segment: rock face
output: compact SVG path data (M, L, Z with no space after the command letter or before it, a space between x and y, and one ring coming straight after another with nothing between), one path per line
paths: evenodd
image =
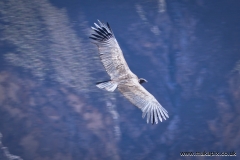
M180 152L188 151L195 152L212 151L227 152L233 151L240 153L240 107L240 45L240 21L239 4L220 0L216 3L203 0L189 1L161 1L145 3L140 1L136 4L132 2L123 3L113 2L95 2L97 7L94 13L88 9L94 7L88 2L79 2L75 4L64 2L27 0L23 1L3 0L0 3L0 139L0 159L49 160L104 159L187 159L191 157L180 157ZM157 125L148 125L141 117L141 111L134 107L117 92L109 93L99 90L95 86L95 82L108 79L100 63L95 46L88 41L89 29L90 24L86 20L101 14L106 16L103 20L107 20L111 25L114 33L124 53L126 59L132 71L149 82L144 85L159 101L169 112L170 118L166 121ZM77 5L83 16L71 16L79 14L79 10L74 9ZM220 160L226 157L213 157Z
M49 87L37 83L29 79L22 79L5 72L1 72L1 90L5 94L1 94L1 126L6 144L11 144L8 149L12 150L11 145L16 147L14 152L25 159L77 159L77 157L93 158L111 156L116 152L116 145L114 137L114 132L110 131L112 127L111 118L108 113L102 112L98 109L88 104L84 99L63 87L53 85ZM94 148L98 149L94 152ZM84 151L86 149L89 151Z

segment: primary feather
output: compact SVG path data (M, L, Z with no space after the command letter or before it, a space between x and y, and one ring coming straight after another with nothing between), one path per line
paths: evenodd
M141 85L139 80L137 76L131 72L125 60L121 49L108 23L106 24L99 21L98 20L99 24L94 23L95 27L92 28L94 32L90 38L92 39L94 43L98 46L100 58L106 71L110 75L111 81L99 83L96 86L102 89L106 89L108 91L113 91L117 88L130 102L142 110L143 114L142 117L144 118L147 114L147 123L151 122L152 123L158 123L158 118L162 123L162 119L168 118L168 113L160 104L155 98L152 94L151 94Z

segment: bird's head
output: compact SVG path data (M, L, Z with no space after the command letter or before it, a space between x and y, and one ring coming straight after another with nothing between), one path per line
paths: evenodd
M148 82L148 81L142 78L139 78L138 80L140 84L145 83L143 82Z

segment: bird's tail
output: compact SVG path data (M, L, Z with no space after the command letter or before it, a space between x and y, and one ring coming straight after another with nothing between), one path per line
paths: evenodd
M112 92L117 88L118 84L118 83L115 82L110 80L111 81L98 82L96 85L98 88L107 90L108 91Z

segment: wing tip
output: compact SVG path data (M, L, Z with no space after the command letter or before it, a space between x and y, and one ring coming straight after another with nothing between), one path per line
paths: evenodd
M158 124L158 118L160 122L163 122L163 118L164 120L168 120L166 119L169 118L167 111L159 104L160 105L155 106L157 105L149 105L145 106L142 110L143 111L142 118L144 118L147 114L147 123L151 122L149 123L153 124L151 125Z
M91 27L94 32L95 30L95 34L91 34L91 38L90 36L89 38L98 42L104 42L108 40L112 37L114 37L114 36L109 24L107 22L107 25L99 20L98 19L98 23L100 24L94 23L95 27Z

